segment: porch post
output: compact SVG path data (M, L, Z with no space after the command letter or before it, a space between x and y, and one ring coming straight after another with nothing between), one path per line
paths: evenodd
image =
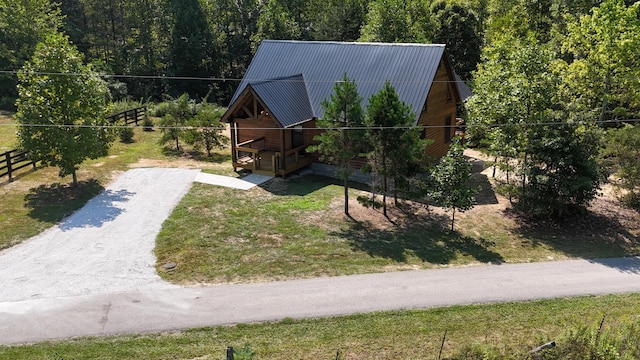
M280 149L281 156L280 165L280 169L285 170L286 168L286 163L285 144L285 135L284 137L285 131L286 130L282 129L280 131L281 151Z
M236 163L237 161L236 145L237 143L236 125L235 121L232 120L230 123L230 129L231 145L231 149L232 163Z

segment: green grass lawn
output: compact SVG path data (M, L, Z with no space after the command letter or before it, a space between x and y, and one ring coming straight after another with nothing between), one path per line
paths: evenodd
M246 345L255 352L257 359L335 359L338 349L342 355L341 359L437 359L445 329L447 333L443 351L443 359L483 359L482 354L491 355L485 359L524 359L527 351L548 341L557 341L559 350L568 346L566 335L585 327L591 333L595 333L602 318L606 314L601 342L611 335L622 335L621 324L639 323L640 295L632 294L487 305L463 306L422 310L385 312L319 319L299 320L288 319L278 322L204 328L158 334L131 335L99 338L85 338L23 346L0 347L0 359L223 359L226 345L241 348ZM628 335L636 338L635 342L640 339L638 332Z
M352 190L352 220L343 216L342 187L326 177L308 175L281 179L277 178L247 192L196 183L166 221L157 239L156 253L158 266L172 261L179 265L174 271L164 272L158 267L160 275L170 281L184 284L197 283L241 282L307 277L327 276L486 263L507 263L543 261L581 257L591 258L635 255L639 253L638 224L631 230L611 218L601 224L593 222L600 217L593 215L579 221L568 221L562 224L526 223L509 216L496 204L480 205L467 213L459 215L455 232L448 231L449 217L437 209L409 203L390 209L390 220L376 210L364 208L354 200L361 190Z

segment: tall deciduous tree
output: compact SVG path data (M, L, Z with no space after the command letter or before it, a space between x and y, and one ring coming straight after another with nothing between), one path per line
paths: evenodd
M640 116L640 63L637 56L640 45L640 2L627 7L623 0L604 0L599 7L593 9L591 14L579 18L571 17L568 23L568 35L564 37L563 51L571 56L568 62L561 64L559 72L565 74L563 85L563 96L572 100L573 111L586 115L597 109L600 120L621 119Z
M451 143L448 153L444 156L434 168L432 172L432 188L429 193L430 197L434 200L436 204L446 209L451 211L451 231L454 231L455 216L456 212L463 212L473 208L479 188L470 186L472 171L472 165L463 154L464 149L460 142L460 138L454 138Z
M444 1L439 1L432 6L432 12L434 13L437 25L434 38L434 42L439 43L444 43L450 56L452 66L456 72L463 80L467 80L471 78L471 74L475 69L480 60L482 41L482 32L479 21L474 13L470 10L460 5L448 3Z
M169 50L169 65L168 69L173 76L192 78L186 81L173 82L169 85L174 95L186 93L193 97L203 97L210 92L209 84L196 78L209 78L217 67L218 53L210 29L206 20L206 15L199 0L169 0L172 18L171 39Z
M0 70L18 70L31 58L38 43L42 42L49 34L56 33L62 25L62 18L56 5L47 0L0 0ZM17 96L16 79L15 75L10 73L1 73L0 78L0 108L11 109Z
M299 40L302 34L299 23L295 19L286 7L282 5L276 0L269 0L261 12L257 22L257 31L252 37L252 46L255 51L262 40L268 39L285 40Z
M310 0L307 8L309 21L311 29L311 35L314 40L353 41L357 40L360 35L360 29L364 23L367 12L367 0Z
M83 57L64 35L56 34L47 36L44 43L39 44L31 61L27 62L19 74L18 98L16 119L20 123L19 136L21 146L30 152L30 156L46 165L59 167L59 176L73 175L73 184L77 184L76 170L85 159L93 159L106 155L114 134L104 127L108 124L105 118L106 105L108 94L106 83L88 66L83 64Z
M430 11L425 3L419 0L372 0L369 4L366 21L361 30L360 40L372 42L403 42L412 43L429 42L433 35L434 26Z
M627 125L619 129L611 130L609 134L604 152L604 156L612 160L615 174L619 180L617 185L629 192L621 197L625 202L637 208L640 208L640 125Z
M325 99L321 104L324 110L324 117L317 120L317 126L326 129L322 134L316 136L314 140L319 141L318 145L310 147L310 151L318 151L322 159L339 167L338 176L343 182L344 190L344 213L349 216L349 198L348 194L349 184L349 178L354 172L352 161L360 155L363 149L364 131L364 114L361 104L362 99L358 93L356 83L348 78L346 73L342 80L336 83L334 87L334 91L329 100Z
M488 134L494 152L503 168L509 170L514 168L516 176L506 177L506 188L515 200L515 205L528 212L560 217L572 208L585 206L595 195L600 182L600 172L595 161L599 145L599 134L594 124L587 119L575 119L570 102L559 101L559 85L563 74L555 72L554 62L555 56L548 46L540 43L534 35L525 38L506 36L485 49L486 60L476 73L476 93L468 103L471 117L470 124L477 125L488 124L493 126Z

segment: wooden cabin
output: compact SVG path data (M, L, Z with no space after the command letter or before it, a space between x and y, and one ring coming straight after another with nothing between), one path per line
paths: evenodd
M417 44L355 43L304 41L280 41L268 40L261 43L223 118L230 123L233 166L266 175L286 175L309 165L318 159L317 155L306 152L306 148L314 143L314 137L322 131L315 127L316 119L323 117L321 102L331 96L336 82L341 80L345 74L357 84L365 108L369 97L379 91L387 80L394 86L400 99L412 107L416 125L424 127L423 136L434 141L427 149L427 154L437 158L445 155L455 131L457 105L461 100L461 86L467 87L455 75L448 61L444 45Z

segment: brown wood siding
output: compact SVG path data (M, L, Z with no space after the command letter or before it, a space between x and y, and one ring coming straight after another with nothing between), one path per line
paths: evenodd
M237 119L238 132L238 143L257 138L264 137L265 139L265 149L269 149L277 151L280 151L280 131L279 126L273 117L264 117L261 119Z
M428 96L426 110L420 114L418 124L422 126L438 126L425 128L425 138L432 140L432 144L427 147L427 154L439 158L445 155L449 148L450 139L445 141L446 130L442 127L446 125L446 119L451 118L451 122L454 126L456 115L456 100L454 94L454 90L450 88L454 84L450 82L453 77L448 71L442 60L436 75ZM454 129L450 129L450 134L454 133Z

